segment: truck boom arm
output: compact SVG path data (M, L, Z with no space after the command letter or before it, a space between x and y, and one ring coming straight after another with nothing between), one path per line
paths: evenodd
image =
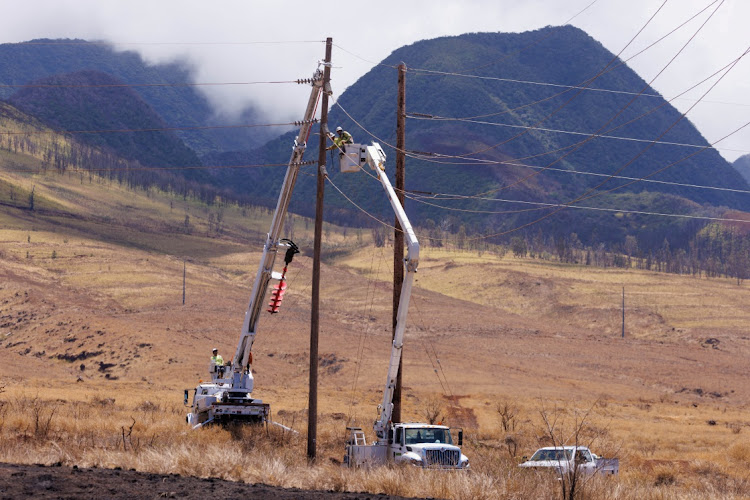
M404 233L407 247L407 253L404 260L406 273L403 279L392 348L383 400L379 408L380 414L374 425L374 431L379 441L387 440L388 428L391 420L393 409L393 399L401 356L407 315L413 283L419 260L419 244L409 220L384 170L385 155L379 145L375 144L365 147L367 163L375 170Z
M306 142L313 124L318 102L323 88L323 72L318 68L312 79L312 88L305 114L299 133L294 142L293 148L274 214L264 247L262 256L251 293L236 351L233 359L234 375L234 387L242 386L241 378L241 372L245 370L251 362L251 352L261 311L264 303L269 281L273 278L277 278L273 272L273 268L279 245L279 237L288 208L291 196L298 174L306 146Z

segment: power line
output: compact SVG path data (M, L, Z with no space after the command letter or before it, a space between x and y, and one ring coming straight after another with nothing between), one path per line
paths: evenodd
M582 147L584 145L595 138L631 105L639 96L634 96L628 103L623 106L592 135L559 157L548 164L547 167L551 167ZM723 4L725 0L721 0L721 2L688 40L659 72L640 91L645 92L656 79L668 68L693 40ZM499 189L492 191L496 192L508 189L532 178L545 170L542 169ZM576 95L554 111L536 122L534 126L538 125L545 121L554 115L579 95L583 91L579 91ZM637 155L622 167L613 173L616 174L621 171L652 147L653 143L647 146ZM484 149L470 154L478 154L513 140L528 132L524 131L509 139L493 146ZM688 113L685 112L666 130L658 136L655 140L660 139L680 121ZM728 70L710 87L709 92L730 71ZM650 23L658 12L658 10L641 29L641 31ZM659 11L665 5L667 0L659 7ZM594 78L598 78L606 68L605 68ZM689 108L688 112L694 108L697 102ZM738 58L732 66L733 67L739 60ZM632 38L630 44L636 38ZM470 156L468 154L460 156ZM703 97L708 93L706 92Z
M664 141L655 141L651 139L643 139L620 136L615 136L603 134L596 134L588 132L581 132L520 125L484 121L469 119L458 118L451 120L484 125L538 131L590 137L594 135L598 138L618 140L634 142L643 142L674 146L698 148L703 148L704 146L695 144ZM720 149L716 148L718 150L747 153L750 153L750 150L732 149L724 148ZM407 116L409 118L423 120L429 120L429 118L423 118L419 116Z
M495 113L474 116L462 118L483 118L503 114L544 102L564 94L568 91L579 89L596 92L601 92L628 95L636 95L636 92L592 87L586 85L589 80L576 85L569 85L545 82L475 75L465 73L441 71L416 68L409 68L409 71L445 76L453 76L485 80L491 80L514 83L562 88L567 90L540 100L511 109ZM653 47L696 18L719 0L714 0L712 2L675 28L635 54L606 70L602 74L611 72ZM703 101L711 103L745 106L750 106L750 104L740 103L731 103L716 101ZM661 94L641 93L645 97L662 98ZM447 117L436 117L436 119L459 119Z
M688 214L673 214L657 212L612 208L597 207L582 205L538 202L521 200L497 199L491 201L532 205L544 208L570 208L605 212L629 214L691 219L727 222L737 222L750 223L750 219L740 219L720 217L703 216ZM516 213L513 211L496 211L474 210L467 210L455 209L461 211L474 213L493 214L497 214ZM447 208L434 204L430 205L441 208ZM408 197L414 201L421 202L420 200Z
M510 161L497 161L475 158L465 158L468 162L462 165L477 166L483 166L504 165L535 169L540 171L547 170L563 173L604 177L626 180L639 180L644 182L684 187L743 193L748 193L747 190L675 182L649 179L640 179L632 177L581 171L570 170L548 166L544 167L531 165L519 162L516 160L540 156L572 148L580 143L544 153ZM341 109L344 114L366 133L379 142L397 151L395 146L383 140L365 127L348 112L339 102L334 103ZM407 150L406 155L413 159L443 165L461 165L461 163L453 162L444 162L424 157L425 153L415 154ZM452 196L463 199L487 199L481 196L495 191L489 191L475 195L465 195L437 193L446 196ZM462 158L456 156L431 153L429 154L444 158ZM711 144L711 149L724 150L730 150L723 148L716 148ZM707 146L694 146L704 150ZM609 129L614 130L619 127ZM715 144L721 141L716 141Z
M373 65L374 66L381 66L394 69L397 69L398 66L385 64L381 62L376 62L360 56L350 51L338 44L334 43L333 45L344 52L349 54L356 58Z
M92 41L84 40L56 40L54 41L29 41L1 44L0 45L37 45L41 46L70 45L74 46L101 45L109 46L128 45L137 45L148 46L153 45L157 46L164 45L174 45L178 46L191 45L215 46L232 45L264 45L287 44L324 43L327 40L290 40L268 41L244 41L210 42L185 41L175 42L157 42L153 41L149 42L127 41L126 42L97 40Z
M200 126L170 127L160 127L136 129L111 129L89 130L55 130L37 131L15 132L0 132L0 135L33 135L56 134L62 135L69 134L88 134L111 133L147 132L166 131L182 131L199 130L222 129L254 128L269 127L298 126L302 124L301 120L293 122L264 124L248 124L226 125ZM318 119L314 119L310 123L317 123Z
M628 214L697 220L704 220L714 222L727 222L746 223L750 224L750 220L726 217L717 217L686 214L673 214L658 212L611 208L597 207L573 204L576 200L564 204L539 202L520 200L512 200L494 199L499 202L524 204L537 206L541 209L558 209L543 217L517 228L497 233L468 237L467 240L479 240L504 235L534 224L565 208L603 212ZM363 208L355 202L338 187L328 176L328 183L359 211L385 227L396 230L394 226L380 219ZM450 238L438 238L420 234L419 238L434 241L445 241ZM464 210L469 212L484 213L508 213L506 212L476 211ZM420 200L408 197L420 203Z
M538 40L515 52L506 55L496 60L481 66L466 69L466 71L471 71L485 67L502 61L513 55L520 53L536 45L545 39L550 37L553 34L551 33L546 36L541 38ZM398 69L397 65L391 65L373 61L359 55L347 49L340 45L334 43L334 46L343 51L357 58L374 66L381 66L393 69ZM585 7L567 20L562 23L562 25L566 25L582 14L597 2L599 0L594 0Z
M521 225L509 230L485 236L486 237L499 236L511 233L538 223L564 209L564 208L584 199L589 199L602 194L616 190L638 181L634 181L630 183L610 189L604 192L597 193L596 190L610 180L609 178L590 188L586 192L562 206L551 212L533 221ZM623 170L646 152L653 145L649 145L612 174L617 174ZM701 152L697 151L652 173L645 177L649 177L664 170ZM681 121L686 115L697 103L684 113L669 127L660 135L657 139L664 135ZM704 93L705 97L734 67L740 59L738 58L734 65L727 70L718 81L714 83L709 90ZM720 142L730 135L732 135L750 124L750 121L738 129L716 142ZM746 55L750 50L750 46L744 52Z
M139 167L122 166L114 168L91 168L69 167L65 169L65 172L77 173L100 172L125 172L152 171L198 170L221 169L261 168L270 167L287 167L289 163L269 163L267 164L220 165L204 166L137 166ZM13 173L28 173L36 170L30 169L15 169L11 170L3 169L2 172ZM303 161L299 165L304 166L317 164L317 161ZM50 173L57 173L57 169L53 166L49 166Z
M526 160L554 153L568 150L583 144L587 141L582 141L578 143L534 155L528 155L524 157L515 158L515 162L494 162L490 160L486 160L471 158L474 163L466 163L470 165L480 162L487 164L503 164L544 170L544 167L538 167L516 162L520 160ZM678 97L692 90L738 62L746 53L743 54L716 72L702 80L678 95ZM658 106L641 115L608 130L606 134L635 122L652 113L669 103L666 101ZM648 179L641 179L646 182L670 184L687 187L696 187L709 189L730 190L730 189L717 187L693 185L684 185L680 183L673 183L666 181L659 181ZM408 156L418 160L441 164L452 165L457 165L460 163L452 162L441 162L423 157L428 153L411 154ZM604 174L600 174L554 168L548 166L547 169L550 170L568 173L577 173L587 175L607 176ZM430 156L439 156L445 158L461 158L449 155L442 155L435 153L429 153ZM715 141L712 145L712 149L729 151L729 148L717 148L714 146L721 141ZM632 178L614 175L611 176L614 178L632 180ZM702 148L705 146L697 146Z
M652 21L661 10L667 2L669 0L664 0L664 1L648 20L630 40L620 51L617 55L614 55L612 59L593 77L584 83L587 85L594 81L605 73L610 66L614 63L622 52L635 41L635 40ZM485 148L481 150L456 156L457 157L468 157L485 152L512 141L528 133L528 129L504 141ZM581 88L575 95L559 106L556 109L534 123L534 128L555 115L565 107L583 92ZM600 128L602 129L610 123L630 105L634 102L634 98ZM517 182L522 182L538 174L533 174L526 178L522 179ZM369 133L361 124L357 123L364 130ZM550 166L560 160L561 158L549 165ZM645 92L647 86L640 92ZM344 111L351 119L353 117ZM343 110L344 107L338 106ZM680 52L685 48L683 47ZM388 145L392 147L389 143Z
M176 83L127 83L105 84L6 84L0 84L0 88L114 88L137 87L190 87L213 86L230 86L249 85L272 84L297 84L309 82L302 80L284 80L280 81L259 81L237 82L208 82L190 83L186 82Z
M478 69L482 69L488 66L496 64L504 60L513 55L519 54L537 45L546 39L552 36L552 31L548 35L537 40L514 52L507 54L500 58L489 63L482 65L466 69L465 71L473 71ZM564 22L562 24L563 26L571 23L576 18L582 14L595 4L599 0L594 0L581 10Z
M631 180L643 182L681 187L701 189L750 194L750 190L724 187L684 183L669 181L622 176L593 172L570 170L551 167L546 170L574 175L581 175L603 177L631 181ZM443 199L474 199L490 201L494 198L488 198L476 195L468 195L437 193L424 193L425 197L432 197L439 196ZM482 166L505 165L541 170L545 167L531 165L509 161L489 161L466 165L478 165ZM445 163L445 165L457 165L454 163Z

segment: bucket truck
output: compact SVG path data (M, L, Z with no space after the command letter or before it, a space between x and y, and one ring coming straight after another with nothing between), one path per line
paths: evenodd
M355 172L365 165L373 169L384 189L404 233L407 246L407 252L404 261L406 271L402 285L395 330L382 404L378 406L379 416L373 426L376 438L371 444L367 444L365 435L360 427L347 427L349 434L344 463L350 467L365 466L390 463L400 463L429 468L450 469L469 469L469 460L461 451L463 431L459 429L457 433L457 443L454 444L450 427L421 423L404 423L392 422L393 399L401 356L407 315L413 283L419 260L419 244L413 229L383 168L387 157L378 143L370 145L348 144L340 156L340 167L342 172Z
M300 167L303 163L303 156L312 125L316 122L314 118L319 99L323 90L323 73L319 68L310 80L299 80L298 83L310 83L312 87L303 121L297 123L301 128L294 142L291 156L267 237L245 315L236 351L232 360L223 365L211 361L209 368L210 382L201 382L194 391L192 403L186 420L194 429L213 423L255 422L264 423L269 420L270 405L252 397L254 382L252 371L252 346L257 333L258 324L270 280L276 280L267 312L276 313L286 288L285 277L286 269L298 249L291 240L280 239L280 234ZM281 273L274 271L274 264L279 249L285 252L285 265ZM188 404L189 390L184 391L184 403Z

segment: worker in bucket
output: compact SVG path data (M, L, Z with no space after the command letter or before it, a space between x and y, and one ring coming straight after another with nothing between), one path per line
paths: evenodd
M218 353L218 348L213 348L212 353L211 362L218 366L222 366L224 363L223 357L219 354Z
M329 134L329 138L333 140L333 145L327 148L328 151L337 147L340 151L340 155L343 155L345 152L345 144L353 144L353 139L351 135L340 126L336 128L336 136Z

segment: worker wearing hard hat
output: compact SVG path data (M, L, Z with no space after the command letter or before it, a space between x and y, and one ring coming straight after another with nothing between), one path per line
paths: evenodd
M329 134L329 138L333 140L333 145L326 149L329 150L336 148L340 150L340 154L345 153L345 144L353 144L353 138L348 132L344 130L340 126L336 128L336 136Z
M222 366L224 363L223 357L219 354L218 353L218 348L213 348L212 353L211 362L218 366Z

